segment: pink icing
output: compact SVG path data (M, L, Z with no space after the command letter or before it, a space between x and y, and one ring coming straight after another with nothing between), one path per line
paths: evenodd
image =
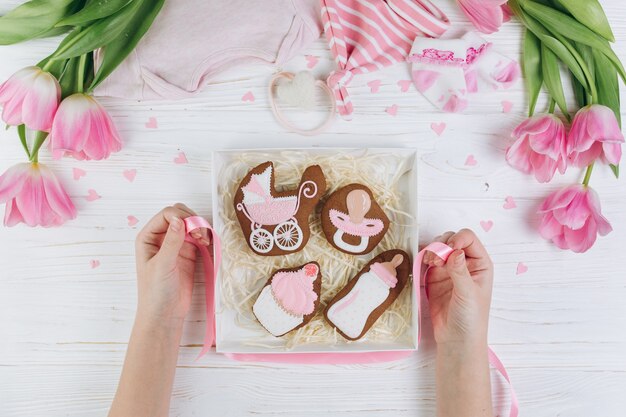
M423 49L422 54L414 53L408 57L408 62L424 62L436 64L440 63L452 65L466 66L470 65L487 50L491 47L491 43L483 43L478 48L470 47L466 50L466 57L456 57L454 51L439 50L435 48L429 48Z
M329 216L332 224L338 229L353 236L368 237L374 236L380 233L384 228L384 223L379 219L372 219L364 218L361 224L356 224L351 221L348 215L335 209L330 209Z
M318 294L314 291L313 284L317 277L320 268L315 264L311 263L296 271L284 272L280 272L274 275L271 284L272 292L276 300L287 312L297 316L303 316L313 313L315 307L314 303L318 298Z
M395 288L398 280L396 276L391 273L383 264L377 262L372 264L370 268L371 271L384 282L387 286L391 288Z

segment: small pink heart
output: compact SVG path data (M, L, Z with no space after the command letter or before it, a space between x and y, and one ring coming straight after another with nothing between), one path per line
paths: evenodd
M367 83L367 84L370 89L371 93L376 93L379 91L381 84L381 80L373 80Z
M307 64L307 68L310 69L314 68L317 64L319 62L319 58L318 56L310 55L305 55L305 57Z
M401 80L397 82L397 84L402 92L407 92L412 82L411 80Z
M255 101L255 97L253 93L250 91L249 91L242 96L242 101L245 102L249 102L253 103Z
M481 221L480 224L481 226L485 232L489 232L492 228L494 224L492 220L488 220L486 221Z
M135 226L139 221L135 216L131 215L129 215L128 217L127 215L128 225L131 227Z
M395 104L387 108L386 109L385 111L392 116L396 116L398 111L398 106Z
M431 123L431 129L440 137L445 130L447 126L445 122L441 122L439 123Z
M73 179L77 181L82 177L83 177L86 175L86 171L83 170L79 168L73 168Z
M470 155L467 156L465 163L466 166L476 166L478 162L477 161L474 156L470 154Z
M154 117L150 117L147 123L145 123L145 127L149 129L157 129L158 127L158 123L156 118Z
M133 182L135 179L137 172L137 170L135 169L128 169L130 170L125 170L123 171L123 175L129 182Z
M98 260L91 260L90 263L91 268L94 269L100 266L100 261Z
M188 161L184 152L180 152L176 158L174 158L174 163L179 164L187 164L188 162Z
M501 103L502 105L502 109L503 113L510 113L513 107L513 102L507 100L503 100Z
M513 197L512 196L508 196L505 198L505 202L503 206L504 209L513 209L517 207L516 203Z
M518 275L526 273L528 271L528 267L524 264L525 263L519 262L517 266L516 273L516 275Z
M90 189L88 190L88 194L85 198L86 200L90 202L95 201L101 198L101 197L94 189Z

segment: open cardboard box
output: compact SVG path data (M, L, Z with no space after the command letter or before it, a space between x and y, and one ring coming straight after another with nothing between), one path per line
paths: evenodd
M380 246L388 240L385 250L394 247L404 250L413 256L418 246L417 203L417 151L409 148L309 148L305 149L245 149L216 151L213 155L213 226L223 241L222 264L216 278L215 302L216 310L216 351L222 353L299 353L392 351L417 349L419 329L419 300L411 282L407 285L395 303L403 302L403 317L389 311L391 324L401 320L399 334L386 337L385 320L378 323L359 341L349 342L333 331L330 325L325 323L321 312L330 298L325 289L331 281L333 257L344 256L327 243L320 230L314 223L318 220L319 210L312 217L311 239L302 251L285 256L269 257L255 255L246 245L234 212L232 196L240 181L251 168L265 161L273 161L276 169L276 187L294 187L295 181L283 182L289 173L301 172L309 165L319 163L325 171L328 187L327 196L338 187L354 182L364 182L377 195L372 183L384 194L392 184L394 189L393 198L394 211L389 217L393 223ZM250 307L273 271L288 266L296 266L311 260L312 252L329 264L322 264L323 279L320 309L313 320L298 331L302 333L297 340L286 336L278 338L271 335L255 319ZM353 256L345 260L355 273L372 258L382 251L377 248L368 255ZM321 331L306 337L307 326L317 326ZM353 272L342 278L344 283L353 276Z

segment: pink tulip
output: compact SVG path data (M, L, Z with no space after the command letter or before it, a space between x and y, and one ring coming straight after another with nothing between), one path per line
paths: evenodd
M76 159L99 160L108 158L112 152L118 152L122 146L121 140L112 120L104 108L93 97L80 93L69 96L62 101L55 117L49 137L50 141L50 148L56 158L64 154L75 157Z
M71 219L76 218L76 210L71 200L51 170L42 164L34 163L22 163L9 168L0 178L0 203L6 203L4 222L5 226L13 226L19 223L24 223L30 226L41 226L45 227L58 226Z
M488 34L498 31L502 23L509 20L511 12L506 4L508 0L458 0L460 7L479 31Z
M539 182L547 182L552 179L557 169L562 173L566 171L567 163L565 152L566 140L566 132L565 127L561 120L552 114L546 114L532 117L522 122L513 132L513 136L516 140L506 153L506 158L509 164L515 168L528 174L533 174Z
M572 123L568 141L567 153L572 164L578 167L586 167L597 159L610 164L619 165L622 153L621 144L625 140L615 115L611 109L602 105L595 104L584 107L578 111Z
M553 241L560 249L570 249L575 252L579 253L587 251L595 242L598 233L603 236L612 231L612 227L607 220L601 213L600 201L595 191L587 186L577 184L558 191L547 198L540 207L538 213L542 215L542 219L539 230L543 237Z
M17 72L4 83L0 85L0 104L3 108L2 118L7 125L19 125L24 124L31 130L50 131L55 113L56 113L61 95L61 88L55 77L37 67L27 67Z

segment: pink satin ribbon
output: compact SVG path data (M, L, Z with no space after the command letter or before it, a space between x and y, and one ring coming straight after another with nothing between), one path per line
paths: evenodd
M234 360L248 362L265 362L299 364L358 364L388 362L406 358L412 355L413 351L405 350L403 351L312 353L275 353L255 354L225 353L224 356ZM196 245L202 255L205 272L206 328L203 347L198 359L208 352L215 343L215 310L214 299L215 281L221 260L221 247L219 238L213 228L204 218L197 216L185 218L186 230L188 234L200 228L207 228L212 237L214 257L210 254L206 246L197 243L195 239L187 234L186 240ZM441 242L433 242L420 251L414 261L413 268L413 286L416 293L416 300L418 307L418 319L421 324L420 297L421 290L423 257L427 251L432 252L445 262L454 250ZM510 417L517 417L519 410L518 400L512 386L507 372L504 366L493 350L489 347L488 352L489 362L505 379L509 385L511 394ZM421 336L421 327L419 325L418 342Z

